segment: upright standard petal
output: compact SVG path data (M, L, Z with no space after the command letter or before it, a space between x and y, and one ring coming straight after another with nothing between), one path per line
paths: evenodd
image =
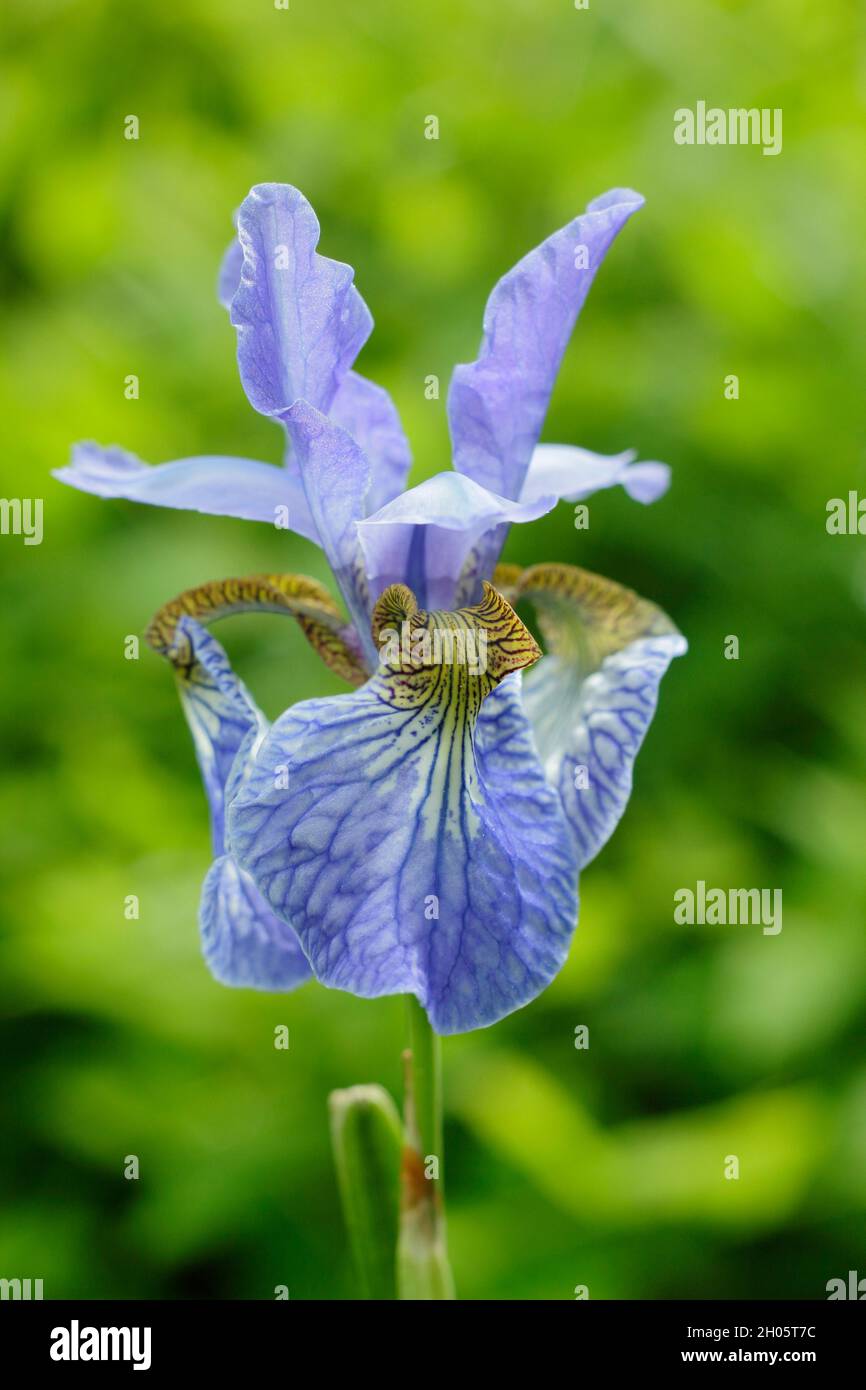
M75 445L70 466L54 470L53 477L78 489L107 498L119 498L159 506L271 523L283 529L290 529L318 544L318 536L300 479L281 467L243 458L208 456L183 459L152 467L117 446L102 447L90 442Z
M406 492L358 524L358 529L372 599L392 583L405 583L414 591L422 605L448 608L477 599L483 581L491 572L483 563L487 553L484 543L491 535L498 536L510 523L534 520L555 506L556 496L538 496L528 502L515 502L492 493L462 473L441 473Z
M297 401L281 418L286 425L294 450L295 458L319 537L348 608L370 668L375 669L376 654L369 630L368 593L357 527L364 514L364 504L370 481L369 461L349 434L304 401Z
M328 413L331 420L351 436L370 463L370 482L364 502L365 515L371 513L402 493L411 464L411 451L395 407L387 391L351 370L342 381Z
M524 681L524 702L548 783L557 790L574 836L578 865L581 869L599 852L617 825L630 796L634 762L657 705L659 684L673 658L686 652L688 644L662 610L619 585L570 565L538 565L522 572L507 590L513 602L525 597L535 606L548 652Z
M229 830L232 847L274 909L294 923L318 980L366 997L405 992L417 994L438 1033L453 1033L487 1025L529 1001L549 983L563 962L577 915L572 841L557 798L546 786L520 706L518 683L504 678L536 658L539 649L511 609L488 584L481 605L455 612L420 612L410 591L398 584L384 593L374 609L374 625L384 657L375 677L353 695L298 704L279 719L258 751L252 774L230 804ZM481 704L499 682L498 706L475 738Z
M203 954L215 978L224 984L281 991L292 989L310 977L310 969L293 929L270 909L248 874L225 852L225 800L243 784L250 755L267 730L267 723L244 687L232 671L223 647L192 618L183 614L176 623L170 657L175 668L181 701L193 738L210 808L215 860L204 882L199 917Z
M647 504L654 502L667 491L670 484L670 469L668 465L653 461L636 463L637 455L634 449L610 456L598 454L575 446L548 444L536 446L521 491L521 501L528 502L538 497L552 495L570 502L580 501L603 489L620 485L632 499Z
M243 259L239 282L230 307L231 320L237 330L239 371L246 394L256 410L273 416L301 399L327 414L341 383L373 328L370 313L353 283L353 268L316 253L321 228L312 207L298 190L285 184L268 183L255 186L240 207L237 224ZM224 264L224 285L235 269L230 257Z
M482 345L477 361L455 367L449 392L448 408L455 467L489 489L509 498L519 498L532 454L538 440L558 370L577 317L595 275L611 243L630 216L642 205L643 199L631 190L613 190L591 203L583 213L528 254L498 282L488 301L484 316Z
M396 409L386 390L351 369L341 378L326 413L339 426L349 433L369 460L371 471L370 487L365 503L366 513L376 510L403 490L411 462L411 452ZM229 246L222 261L218 281L218 298L228 310L239 286L244 263L244 250L237 236ZM287 466L294 468L293 461L287 458ZM325 258L315 257L326 264Z

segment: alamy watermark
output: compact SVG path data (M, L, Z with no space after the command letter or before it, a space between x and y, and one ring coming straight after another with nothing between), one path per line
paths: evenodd
M694 888L679 888L674 893L674 920L677 924L738 925L762 925L764 935L775 935L782 931L782 889L707 888L705 881L699 880Z
M724 108L708 107L705 101L699 100L694 108L679 108L674 113L674 142L680 145L761 145L763 156L775 156L782 152L782 108Z
M848 1300L862 1301L866 1300L866 1278L860 1278L858 1271L852 1269L847 1272L847 1280L841 1277L837 1277L829 1279L825 1286L829 1301Z
M827 515L825 525L827 533L833 535L866 535L866 497L861 498L857 491L852 489L848 491L847 498L831 498L826 504Z
M0 1278L0 1300L26 1301L43 1299L43 1279Z
M23 536L25 545L40 545L43 538L43 498L0 498L0 535L8 535Z
M148 1370L151 1365L151 1341L152 1331L150 1327L111 1327L81 1326L78 1319L73 1319L69 1326L57 1326L51 1330L50 1358L54 1361L118 1361L131 1362L133 1370Z
M385 627L380 634L380 660L389 665L406 667L411 666L466 665L471 675L481 675L487 671L487 633L485 629L441 628L413 628L410 620L402 620L399 634L394 627Z

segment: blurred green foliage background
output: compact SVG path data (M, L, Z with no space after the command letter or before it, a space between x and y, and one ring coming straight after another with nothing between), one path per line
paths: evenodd
M448 1226L462 1297L570 1299L580 1283L595 1297L823 1297L827 1279L866 1267L866 847L863 538L825 533L826 500L866 486L862 434L866 62L855 0L617 0L440 0L439 5L265 0L6 0L0 93L3 496L45 497L44 544L2 536L2 1083L0 1276L43 1277L46 1297L268 1297L284 1282L294 1298L354 1297L327 1140L326 1095L332 1087L377 1079L399 1095L402 1001L365 1002L312 984L291 997L234 992L213 983L197 950L196 901L210 855L204 799L170 676L154 656L124 661L124 643L170 595L206 579L271 568L328 576L315 548L269 527L89 499L50 480L75 438L121 443L151 462L208 452L278 459L279 434L247 405L236 375L233 333L213 289L233 210L254 181L297 183L320 214L324 252L352 263L378 326L358 365L392 392L414 444L416 481L449 463L443 392L452 363L475 356L485 296L503 270L607 187L633 185L648 202L614 247L589 298L558 384L544 437L611 452L631 445L674 466L673 490L648 510L611 491L592 500L590 531L575 533L569 507L511 536L506 559L574 561L627 583L668 609L689 637L692 652L668 674L622 827L582 880L581 921L568 967L539 1001L492 1029L445 1042ZM267 713L338 686L289 624L236 618L220 634ZM697 102L784 109L784 151L675 146L672 112ZM710 885L784 889L784 928L675 926L672 893L703 878ZM141 920L124 920L124 897L140 895ZM123 1179L125 1155L140 1156L140 1181ZM441 378L443 400L425 400L424 377ZM291 1028L290 1051L274 1050L275 1025ZM123 398L126 374L140 375L140 400ZM140 117L140 140L123 139L125 115ZM425 115L439 116L439 142L423 139ZM722 1177L727 1154L740 1157L740 1181ZM739 661L722 658L727 634L740 637ZM590 1026L590 1050L574 1050L576 1025ZM728 373L740 376L740 400L723 398Z

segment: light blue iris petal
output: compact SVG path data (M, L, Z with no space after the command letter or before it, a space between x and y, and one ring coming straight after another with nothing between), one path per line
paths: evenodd
M648 505L666 492L670 484L670 467L656 461L636 462L636 452L631 450L612 456L598 454L575 446L544 444L534 450L521 492L521 500L526 502L540 496L554 495L563 500L577 502L603 489L620 484L632 499Z
M588 205L587 210L526 255L496 285L485 308L482 345L477 361L455 367L447 400L455 467L491 490L510 498L520 498L526 472L543 424L552 390L568 340L594 277L610 245L629 217L643 204L641 196L629 190L613 190Z
M341 333L331 334L335 361L330 367L326 362L317 380L324 378L324 389L305 379L304 390L311 390L310 403L323 409L331 396L326 412L333 421L351 435L369 461L371 468L371 483L365 505L366 513L375 510L402 491L411 463L411 451L394 404L385 390L354 371L345 369L346 359ZM218 296L223 306L229 309L240 284L245 258L240 240L236 237L228 247L221 265L218 282ZM330 285L337 301L345 296L345 267L314 254L311 261L324 285ZM288 208L295 210L289 215L311 233L318 227L311 209L294 189L283 185L281 198ZM309 327L299 313L298 332ZM260 214L265 203L263 198L254 204ZM255 264L250 258L248 274L255 274ZM280 203L277 193L272 190L271 200ZM283 404L293 404L293 398Z
M319 981L368 998L407 991L418 995L438 1033L456 1033L490 1024L537 996L562 966L577 916L572 841L555 794L546 786L521 706L519 680L509 676L482 706L475 746L466 719L444 720L437 708L395 709L386 683L379 674L354 694L296 704L276 722L259 750L251 776L229 806L230 846L276 912L292 921Z
M611 836L624 811L631 792L634 762L655 711L660 683L672 659L688 650L686 640L678 633L641 638L606 658L594 673L582 679L574 666L555 655L546 655L524 679L524 702L547 779L558 791L575 840L579 869L591 861Z
M375 511L403 491L411 463L411 451L395 407L386 390L351 370L342 381L328 413L330 419L353 438L369 462L371 472L370 483L364 503L365 514Z
M267 722L243 684L233 672L225 650L209 632L191 617L183 616L178 623L178 640L189 642L191 658L189 672L177 680L181 704L190 729L209 804L215 855L221 854L225 848L224 825L225 791L237 762L244 764L251 749L267 730Z
M370 595L373 600L389 583L404 582L414 591L421 607L447 609L476 601L476 587L490 575L478 560L485 537L506 530L510 523L534 520L555 506L556 496L536 497L525 504L495 495L462 473L441 473L402 494L359 524L358 530L369 582Z
M203 954L214 976L223 984L283 991L294 987L310 977L310 969L293 929L271 911L252 880L225 850L225 801L244 785L251 754L267 730L267 723L240 680L233 674L225 650L202 626L187 616L178 623L178 637L190 644L191 663L187 676L179 680L182 705L190 728L210 808L215 860L204 882L199 915Z
M244 261L229 311L238 336L238 363L243 386L254 409L273 416L300 399L327 413L342 381L372 330L372 317L353 283L353 268L316 253L321 229L313 209L300 192L289 185L272 183L256 185L241 205L236 223ZM236 267L231 261L223 264L227 280Z
M236 236L226 250L221 263L218 276L217 291L219 302L228 310L239 285L244 259L244 254L239 240Z
M56 478L85 492L108 498L119 498L159 506L272 523L291 530L318 543L317 533L300 479L282 467L247 459L211 456L183 459L152 467L116 446L103 448L91 442L75 445L70 466L53 471Z
M212 974L221 984L271 991L288 991L310 979L312 972L293 929L272 911L262 897L249 874L240 868L232 856L224 855L215 860L204 881L200 910L200 923L203 954Z
M370 483L370 463L350 435L305 401L298 401L280 417L285 423L292 443L295 461L309 502L314 523L371 668L376 666L377 652L370 633L368 592L356 523L364 516L364 503Z

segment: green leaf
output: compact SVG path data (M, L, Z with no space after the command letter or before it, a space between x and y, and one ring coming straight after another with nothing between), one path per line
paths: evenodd
M391 1301L396 1298L396 1255L399 1213L400 1175L402 1140L400 1119L392 1098L381 1086L370 1084L332 1092L329 1098L331 1134L340 1194L362 1298Z

